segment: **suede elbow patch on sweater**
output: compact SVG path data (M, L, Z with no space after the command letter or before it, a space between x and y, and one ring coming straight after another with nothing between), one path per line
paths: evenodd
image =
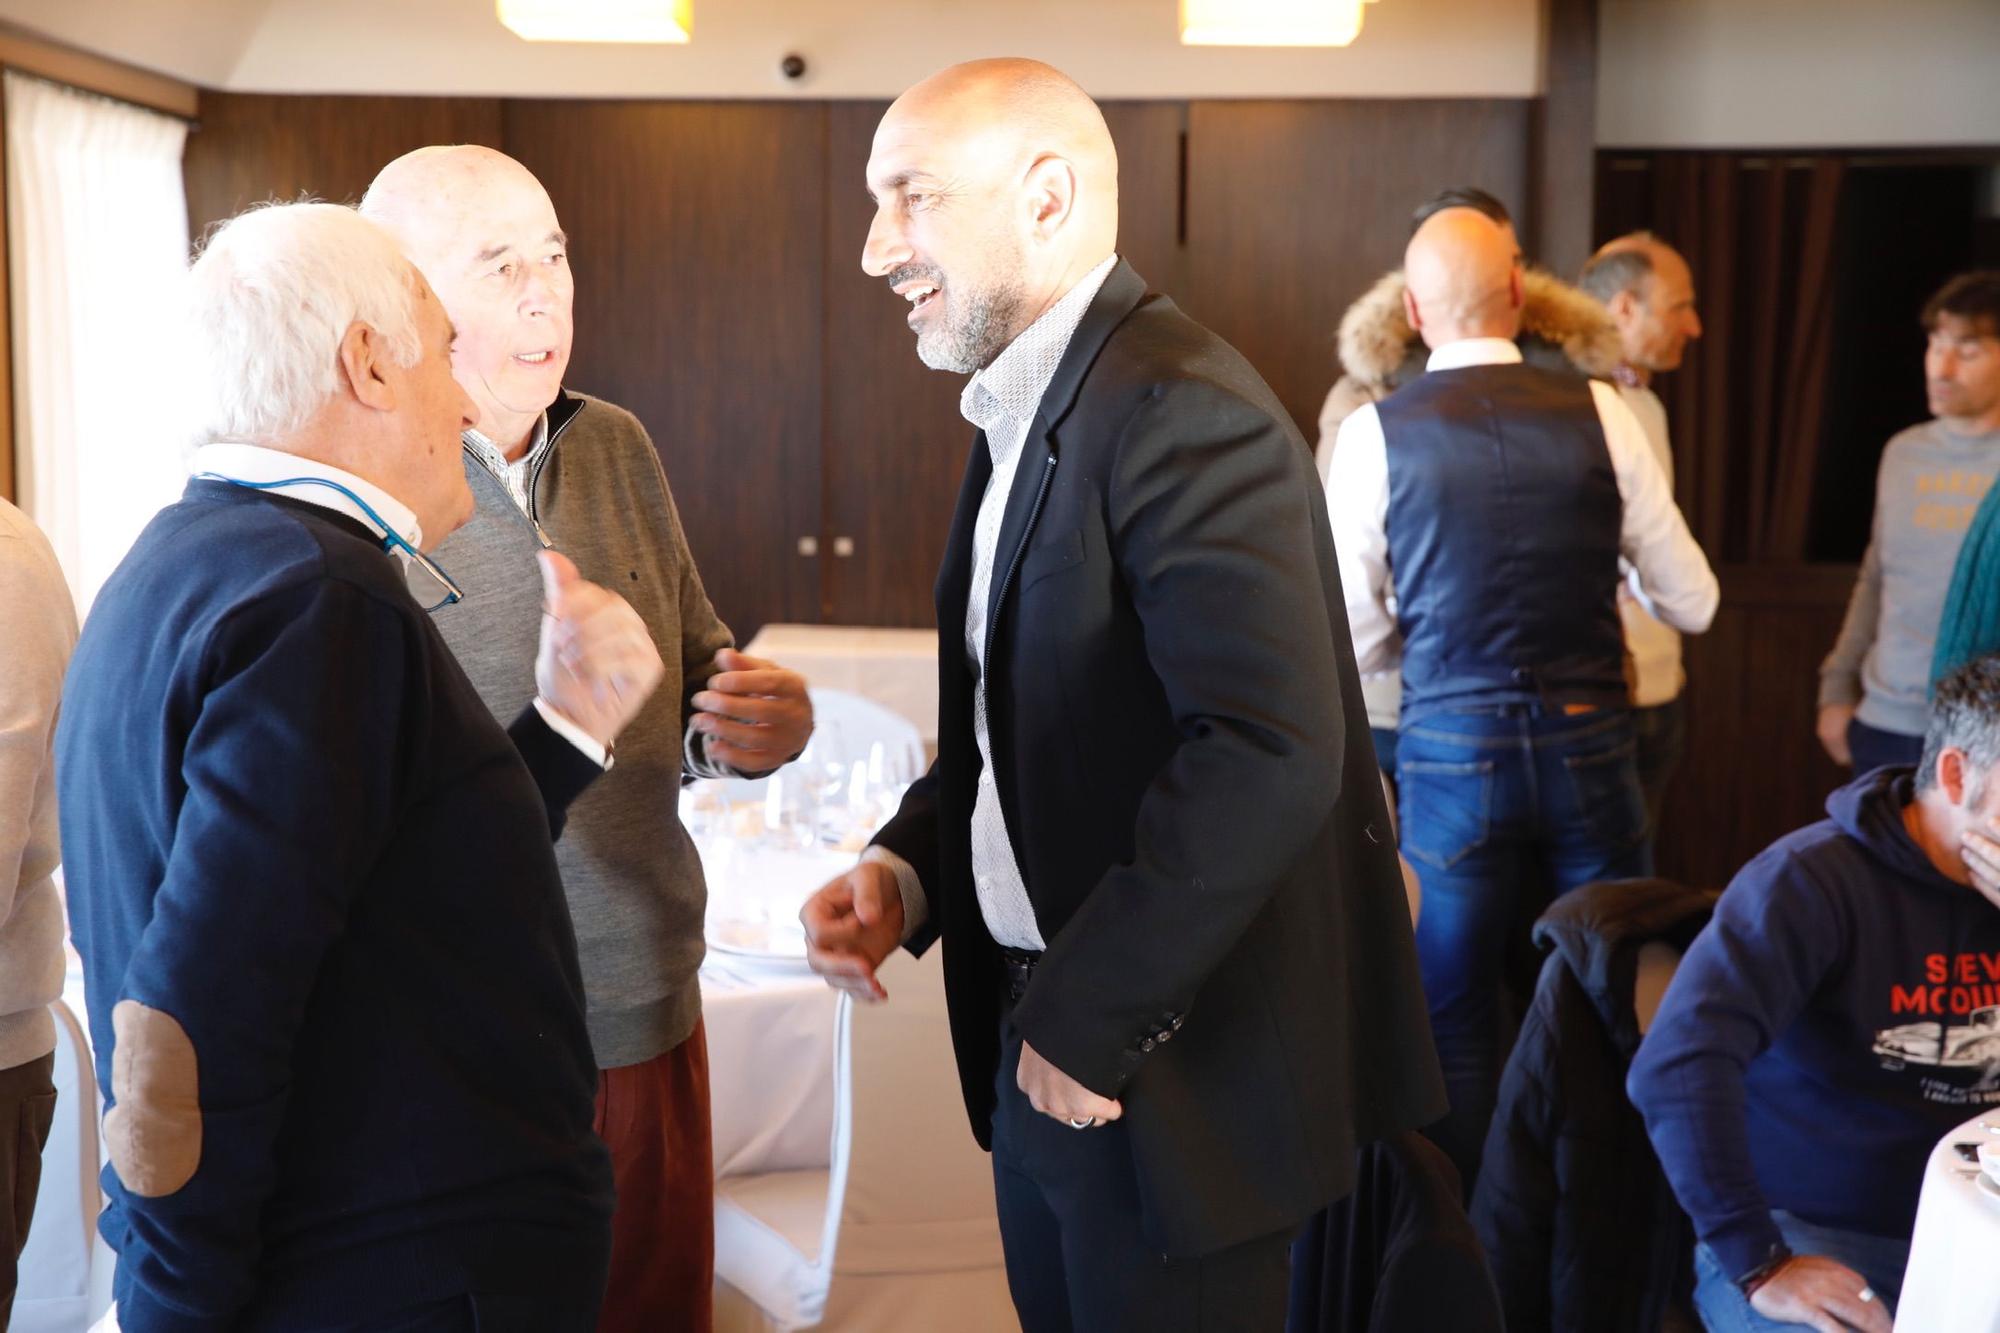
M104 1119L104 1133L112 1164L125 1188L137 1196L154 1199L175 1193L190 1181L200 1161L202 1130L195 1049L180 1023L167 1013L126 998L113 1007L114 1045L112 1068L113 1106Z

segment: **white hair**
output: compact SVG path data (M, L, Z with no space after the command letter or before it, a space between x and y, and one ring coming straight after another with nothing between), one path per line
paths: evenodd
M191 268L189 302L193 444L225 439L272 446L300 430L340 388L339 349L350 328L360 322L384 337L394 364L413 367L423 355L414 270L387 233L346 206L315 202L258 205L219 226Z

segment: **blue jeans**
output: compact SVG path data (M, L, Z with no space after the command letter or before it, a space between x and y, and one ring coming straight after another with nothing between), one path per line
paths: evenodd
M1888 1313L1893 1314L1910 1251L1909 1239L1877 1236L1816 1225L1782 1211L1773 1210L1772 1217L1793 1253L1829 1257L1860 1273ZM1707 1245L1697 1245L1695 1252L1696 1286L1694 1296L1697 1310L1708 1333L1762 1333L1808 1326L1778 1323L1756 1312L1737 1286L1722 1270Z
M1847 736L1854 773L1858 776L1885 766L1914 766L1920 761L1923 737L1887 731L1866 724L1855 718L1849 722Z
M1433 1032L1452 1107L1444 1122L1426 1131L1458 1166L1469 1196L1497 1094L1506 1022L1500 993L1512 936L1557 896L1590 882L1650 874L1647 816L1637 775L1632 721L1626 709L1601 710L1570 716L1530 706L1499 711L1434 715L1403 728L1397 748L1402 849L1417 872L1423 890L1416 940Z
M1396 729L1372 727L1370 729L1372 743L1378 760L1378 766L1393 785L1396 779L1398 733Z

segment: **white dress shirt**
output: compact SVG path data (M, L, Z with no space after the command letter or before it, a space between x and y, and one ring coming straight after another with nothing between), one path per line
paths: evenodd
M968 382L961 396L961 414L984 433L992 469L975 521L963 648L974 677L974 737L982 764L970 827L975 894L991 936L1003 946L1039 952L1046 947L1010 841L998 792L988 724L984 654L990 609L988 605L1001 527L1025 442L1043 398L1080 321L1116 263L1116 255L1103 260ZM863 858L883 862L895 872L904 904L905 938L922 925L928 909L913 868L885 848L871 847Z
M1632 703L1641 709L1666 704L1678 697L1685 683L1680 632L1650 614L1630 583L1631 570L1626 570L1628 582L1620 586L1618 604L1633 673ZM1650 388L1635 384L1619 384L1618 393L1643 428L1672 495L1674 471L1669 430L1664 405Z
M422 532L414 511L377 485L345 470L299 455L240 442L216 442L197 448L190 465L191 476L257 484L260 490L330 510L361 523L375 538L386 539L392 532L413 548L422 550ZM605 747L538 695L532 703L550 728L607 770L613 759ZM387 549L407 570L410 560L406 552L392 545ZM296 480L295 484L268 485Z
M1707 629L1719 601L1719 586L1702 551L1692 538L1641 424L1611 385L1595 380L1589 382L1623 507L1619 551L1637 573L1642 596L1659 619L1680 630L1697 633ZM1327 481L1327 501L1358 666L1363 674L1399 669L1397 625L1389 601L1391 575L1386 519L1390 495L1385 437L1375 405L1358 408L1340 427ZM1426 368L1433 371L1521 362L1520 349L1508 338L1476 338L1450 343L1433 351Z
M528 490L534 469L550 446L548 415L546 410L538 415L526 449L518 459L509 461L501 447L475 428L462 431L462 441L473 450L493 475L504 483L517 506L525 513L531 513Z

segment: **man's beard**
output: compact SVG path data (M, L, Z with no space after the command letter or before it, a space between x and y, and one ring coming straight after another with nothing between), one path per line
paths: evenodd
M918 335L917 351L921 361L929 368L957 373L974 373L988 366L1014 338L1016 320L1024 303L1018 280L1001 283L983 291L958 291L943 286L939 295L951 302L950 319L936 321Z

